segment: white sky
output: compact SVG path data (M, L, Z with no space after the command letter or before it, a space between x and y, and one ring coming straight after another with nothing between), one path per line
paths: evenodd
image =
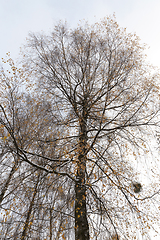
M160 67L160 0L0 0L0 58L5 56L6 52L10 51L13 58L18 57L19 48L25 41L29 31L38 32L42 30L47 31L51 29L55 22L61 19L66 21L72 26L76 26L79 20L85 19L92 23L108 15L111 15L115 12L117 20L121 27L127 27L128 32L136 32L141 39L143 43L147 43L150 48L147 52L149 61L154 65Z
M6 52L11 52L11 57L15 59L18 55L20 46L24 43L29 31L35 32L39 32L42 30L45 32L52 29L53 25L60 20L66 20L72 28L77 24L79 20L85 19L92 23L106 16L115 14L118 22L121 27L127 27L128 32L136 32L141 39L142 43L146 43L151 48L145 52L148 54L148 60L154 65L160 67L160 0L0 0L0 59L5 56Z

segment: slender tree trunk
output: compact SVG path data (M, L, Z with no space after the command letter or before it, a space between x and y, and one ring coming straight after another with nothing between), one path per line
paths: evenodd
M52 240L52 224L53 226L52 219L52 209L50 207L50 240Z
M86 189L85 182L86 162L86 146L87 142L86 125L86 121L81 120L83 121L80 123L80 127L79 150L77 176L77 182L75 185L75 193L76 197L75 204L75 240L89 240L89 227L87 218L86 199Z
M12 177L16 171L17 167L17 163L15 163L14 166L13 166L11 171L3 188L0 195L0 205L2 203L4 196L8 188L10 182L12 178Z
M29 208L27 215L27 216L24 226L21 238L21 240L24 240L26 236L29 225L30 215L31 217L32 210L34 203L35 197L37 193L37 189L39 180L39 177L38 177L35 187L31 202Z

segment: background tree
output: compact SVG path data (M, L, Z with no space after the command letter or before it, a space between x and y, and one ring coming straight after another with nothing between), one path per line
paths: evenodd
M1 80L4 86L1 108L1 139L3 152L6 157L2 157L1 169L4 161L8 164L6 169L10 169L11 161L13 166L9 172L5 170L6 181L4 181L4 189L8 190L8 195L3 194L2 208L10 213L10 220L4 215L2 233L14 239L19 236L23 239L31 239L35 236L39 236L39 239L73 239L78 240L115 238L120 239L136 239L137 225L141 234L149 238L147 230L156 219L158 213L151 215L150 211L159 197L157 188L153 187L151 194L148 190L137 192L133 190L133 183L138 182L138 175L134 168L133 157L137 161L140 153L147 153L147 140L158 125L157 121L159 106L154 104L159 98L156 82L159 76L150 74L150 69L145 64L143 56L143 49L136 35L126 33L125 29L120 29L114 18L107 18L91 26L87 23L72 30L68 29L65 23L56 26L50 36L31 34L23 62L23 70L16 69L13 62L9 59L14 78L9 78L2 69ZM21 208L15 214L12 204L15 199L15 192L18 197ZM12 231L7 229L13 225L16 214L22 217ZM12 173L16 162L13 158L17 159L16 172ZM15 180L18 184L15 190L12 185ZM23 79L24 85L19 84ZM10 199L10 203L4 199Z

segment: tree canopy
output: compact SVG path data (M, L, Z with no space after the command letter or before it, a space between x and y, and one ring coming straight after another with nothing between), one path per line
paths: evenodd
M25 49L21 67L17 68L8 54L7 61L11 69L6 72L2 67L0 78L1 83L0 108L0 151L1 191L0 195L1 219L1 235L6 239L73 239L77 240L102 239L138 239L138 234L145 235L145 239L150 239L149 232L151 228L157 226L159 218L158 204L159 190L156 184L143 189L143 183L139 182L139 173L134 165L141 159L141 166L145 165L148 152L152 150L148 143L154 137L159 125L158 119L159 111L159 99L158 74L153 74L151 69L144 61L144 48L135 34L128 34L125 29L119 27L114 17L108 17L90 26L87 22L78 25L76 29L70 29L65 22L57 24L49 36L42 34L30 34Z

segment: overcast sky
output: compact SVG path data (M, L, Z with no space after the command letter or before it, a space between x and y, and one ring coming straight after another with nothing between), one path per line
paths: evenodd
M0 0L0 58L5 56L6 52L10 51L13 58L18 57L19 48L25 41L25 39L30 31L35 32L43 31L47 32L52 29L53 25L60 19L65 20L73 27L77 24L79 20L85 19L92 23L104 17L115 13L117 20L121 27L127 27L128 32L136 32L141 39L143 43L147 43L150 48L147 52L149 61L154 65L160 67L160 0Z
M38 32L42 31L46 32L50 31L55 23L60 20L67 20L67 21L71 27L75 27L79 20L85 19L92 23L114 13L118 22L121 27L127 27L128 32L136 32L141 39L142 43L146 43L151 48L145 52L148 54L148 60L154 65L160 67L160 0L0 0L0 58L5 57L6 52L11 52L11 57L15 59L18 55L20 46L25 43L25 40L29 32Z

